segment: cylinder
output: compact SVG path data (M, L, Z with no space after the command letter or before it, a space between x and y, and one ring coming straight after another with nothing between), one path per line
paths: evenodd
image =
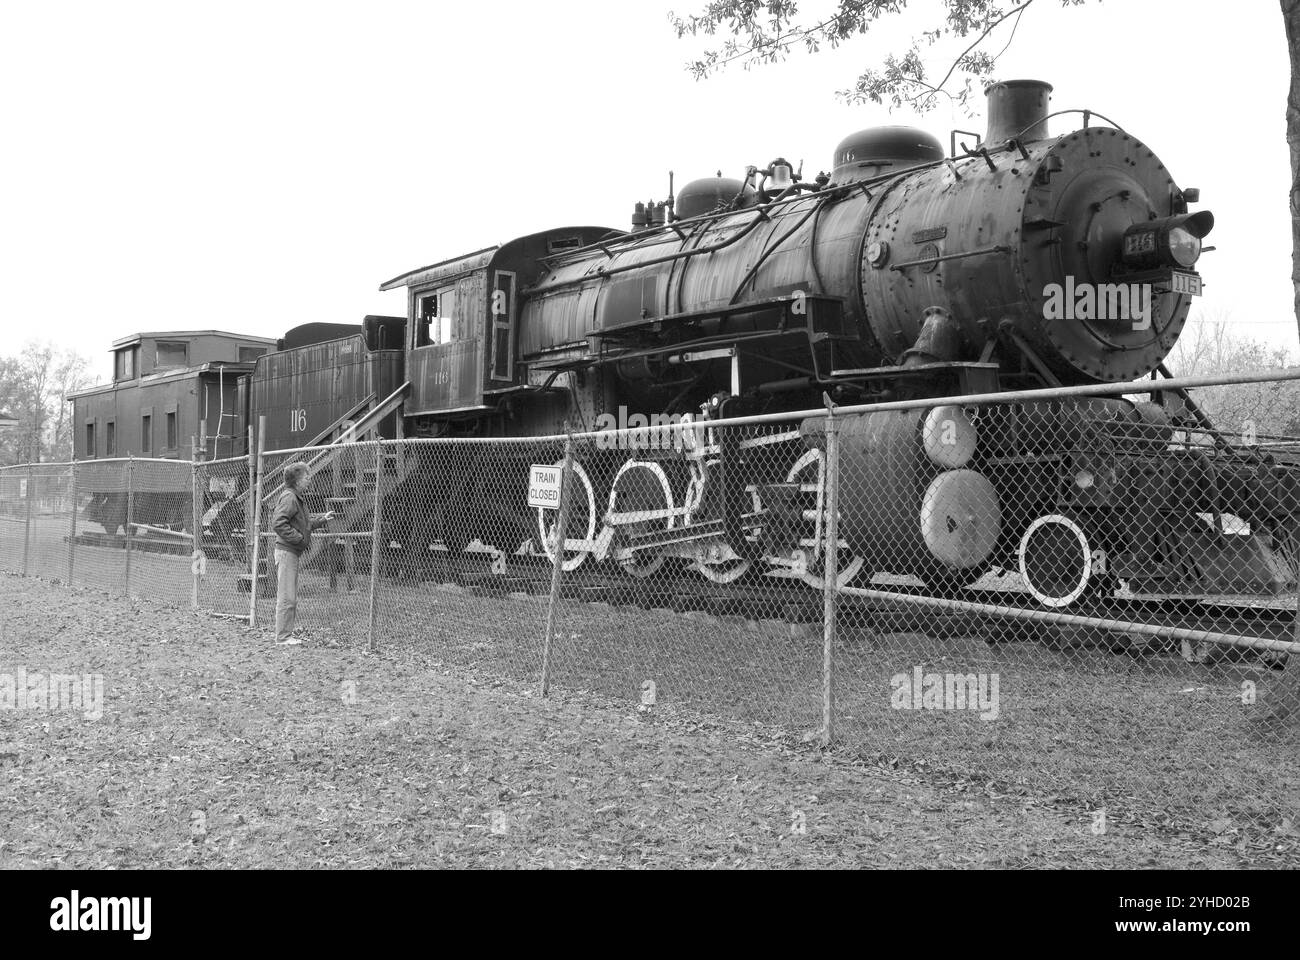
M911 410L845 417L840 431L839 537L873 569L882 572L920 575L923 579L943 570L958 571L979 568L991 554L1001 530L998 496L986 477L970 469L945 470L935 463L924 442L926 410ZM824 429L824 418L803 422L805 442L816 446Z

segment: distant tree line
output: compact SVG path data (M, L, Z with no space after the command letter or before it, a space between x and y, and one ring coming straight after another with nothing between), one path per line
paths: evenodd
M1186 325L1166 364L1176 376L1210 376L1295 369L1300 360L1290 349L1265 343L1246 334L1225 315L1202 313ZM1236 439L1248 441L1252 434L1262 441L1272 437L1300 437L1300 381L1290 380L1259 383L1208 387L1192 390L1193 397L1220 430Z
M60 350L47 343L29 343L17 355L0 357L0 415L7 415L18 422L12 426L0 426L0 465L34 461L54 462L70 460L72 455L73 428L70 405L64 401L67 394L91 385L93 380L87 359L72 350Z

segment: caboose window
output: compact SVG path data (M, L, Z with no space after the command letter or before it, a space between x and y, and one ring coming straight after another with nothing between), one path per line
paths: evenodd
M115 421L109 419L106 423L106 456L110 458L115 456Z
M457 339L454 317L455 311L455 291L450 289L442 292L422 295L418 298L416 333L416 347L450 343Z
M95 425L93 422L88 422L85 426L85 433L86 441L85 454L87 458L95 458L97 454L96 446Z
M238 358L241 363L250 363L255 361L266 353L266 348L262 347L240 346L238 352Z
M135 371L136 347L130 347L116 351L115 357L114 380L126 380L135 378Z
M188 361L188 344L184 342L158 342L156 346L156 355L155 366L160 368L165 367L185 366Z
M176 412L168 412L166 415L166 449L176 449L178 442L177 417Z
M148 455L152 450L152 419L151 415L143 415L141 419L141 452Z

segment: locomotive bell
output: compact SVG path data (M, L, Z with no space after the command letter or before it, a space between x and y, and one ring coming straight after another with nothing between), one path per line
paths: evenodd
M785 191L794 185L793 170L789 162L782 158L778 158L771 163L771 177L769 188L774 191L779 192Z
M926 131L906 126L884 126L861 130L845 138L836 148L831 183L837 185L871 178L882 174L899 172L908 168L944 159L945 153L939 141Z

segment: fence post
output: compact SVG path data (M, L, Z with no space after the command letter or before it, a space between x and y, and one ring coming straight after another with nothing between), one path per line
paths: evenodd
M555 612L559 596L569 513L573 447L572 436L568 434L565 441L563 467L561 478L560 501L556 529L556 540L553 559L552 576L544 640L541 683L541 696L546 697L549 693L550 669L550 657L554 631Z
M191 462L192 474L191 492L192 496L192 550L191 557L192 575L191 606L192 610L197 610L199 606L200 581L204 567L203 534L202 528L203 506L203 488L200 459L201 455L199 439L196 437L192 439L192 458Z
M29 559L32 519L33 509L32 505L35 491L35 479L34 462L28 461L28 476L26 484L26 509L24 531L23 562L23 577L29 576Z
M127 466L127 501L126 518L124 530L125 536L125 596L131 596L131 571L134 512L134 456L129 454Z
M246 450L247 484L244 503L244 521L245 561L250 556L251 552L250 536L253 524L253 500L255 484L255 464L254 427L250 424L247 430Z
M834 404L827 395L826 444L824 467L825 501L825 546L823 568L823 610L824 632L823 663L823 721L821 735L821 745L828 748L833 736L834 700L834 649L837 633L838 579L838 535L839 421L835 415Z
M375 458L376 468L373 505L368 621L368 649L372 652L377 649L376 628L378 580L379 576L381 522L381 483L383 475L382 442L378 438L375 442Z
M257 627L257 605L259 588L259 562L261 535L262 494L264 475L265 431L266 417L262 414L259 418L256 439L257 448L255 481L252 490L252 518L250 558L250 598L249 627ZM270 572L268 563L268 584ZM252 462L250 453L250 467Z
M70 515L70 528L68 542L67 575L67 583L70 588L73 583L77 529L78 504L77 463L74 459L71 466Z

